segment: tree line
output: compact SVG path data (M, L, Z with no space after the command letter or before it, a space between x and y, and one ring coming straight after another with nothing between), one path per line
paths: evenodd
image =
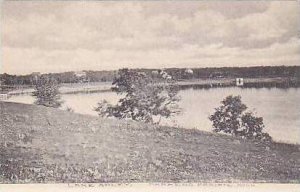
M82 71L85 73L85 77L79 76L76 75L76 72L51 73L44 74L41 75L53 78L54 78L60 83L67 83L90 82L104 82L109 81L109 82L113 81L114 77L115 77L116 71ZM34 73L26 75L12 75L5 73L4 74L0 74L0 80L3 85L33 85L36 78L36 77L42 74L38 73Z
M236 78L240 77L245 78L259 78L282 77L300 77L300 66L259 66L255 67L232 67L210 68L212 67L206 68L189 68L194 72L191 74L187 74L185 70L181 69L175 68L166 69L166 71L176 79L195 79L220 78Z
M299 80L300 74L300 66L260 66L256 67L233 67L211 68L190 68L188 72L186 68L168 68L163 70L173 77L173 79L179 80L198 79L203 79L234 78L238 77L247 78L260 78L279 77L298 78ZM52 73L42 74L56 79L60 83L67 83L90 82L112 82L117 75L118 71L84 71L84 77L78 75L74 72ZM0 74L0 80L2 85L33 85L33 82L37 73L34 73L26 75L12 75L4 73L5 74ZM154 75L161 70L155 69L133 69L133 71L138 71L143 72L148 75Z

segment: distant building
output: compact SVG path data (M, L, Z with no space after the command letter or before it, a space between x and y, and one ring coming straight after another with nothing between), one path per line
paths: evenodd
M83 83L84 82L88 82L87 77L87 76L86 72L82 71L77 71L79 72L74 72L74 74L76 77L78 81L78 82Z
M193 74L193 70L191 69L187 69L186 68L185 73L189 74Z
M146 73L144 72L139 72L137 73L143 76L146 76Z
M154 75L158 75L160 73L156 70L155 70L151 72L153 76Z
M236 78L236 86L243 86L244 85L244 81L243 78Z
M8 98L8 94L2 93L0 93L0 101L5 100L9 99Z
M86 77L86 72L82 71L77 71L79 72L74 72L75 76L78 77Z
M162 78L169 80L173 79L172 78L168 73L164 71L160 71L160 74Z
M184 76L181 76L185 79L192 79L193 77L193 73L194 73L192 69L188 69L188 68L184 70L184 74L181 74Z

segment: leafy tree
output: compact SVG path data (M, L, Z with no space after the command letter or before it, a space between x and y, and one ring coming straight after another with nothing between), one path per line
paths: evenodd
M59 84L56 79L52 78L54 77L44 76L40 76L35 82L35 91L33 92L33 96L37 97L36 98L35 104L40 105L42 105L48 107L52 107L57 108L61 106L62 102L60 96L59 88Z
M121 119L131 119L136 121L140 121L148 123L159 123L162 116L163 117L167 118L180 112L177 102L181 99L177 96L178 90L175 81L166 73L161 70L155 78L145 73L127 69L120 69L113 83L113 89L118 94L123 96L116 105L109 104L106 100L99 103L96 109L100 116L107 117L115 117Z
M247 106L241 102L241 96L234 96L230 95L221 102L221 106L215 109L215 113L209 117L213 124L213 131L218 132L222 132L233 135L233 136L237 136L248 139L253 139L265 141L271 141L269 134L263 132L264 125L262 117L255 117L252 112L247 112Z
M242 129L240 135L248 139L253 139L266 141L270 141L272 140L271 136L267 133L264 133L263 130L264 126L265 127L263 123L263 118L261 117L255 117L252 112L245 112L247 113L243 114L241 118L242 122Z

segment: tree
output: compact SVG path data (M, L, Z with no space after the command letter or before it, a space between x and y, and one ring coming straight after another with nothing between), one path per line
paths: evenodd
M131 119L136 121L140 121L148 123L159 123L161 118L162 117L167 118L180 112L177 102L181 99L177 96L178 88L175 81L166 73L164 71L160 71L158 75L154 77L145 73L127 69L121 69L113 82L113 89L118 94L123 96L116 105L109 104L106 100L99 103L96 109L100 116L107 117L115 117L121 119Z
M221 106L215 109L215 113L209 117L213 124L213 131L218 132L222 132L233 135L233 136L237 136L248 139L254 139L264 141L271 141L269 134L263 132L264 125L262 117L255 117L252 112L247 112L247 106L241 102L241 96L233 96L231 95L227 97L221 102Z
M57 80L52 77L46 76L41 76L39 77L38 77L34 84L35 84L35 89L33 93L33 96L37 97L36 98L35 104L40 105L42 105L48 107L52 107L57 108L61 106L62 102L60 96L59 87L60 87L58 82L57 81Z

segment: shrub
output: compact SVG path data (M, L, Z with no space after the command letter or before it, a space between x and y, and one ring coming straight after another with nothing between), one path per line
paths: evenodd
M116 105L112 105L105 101L100 102L95 110L99 113L100 116L107 117L114 117L122 119L128 118L136 121L140 121L148 123L160 123L160 119L162 117L168 118L174 114L181 112L177 104L180 98L177 96L178 90L174 80L167 74L162 71L155 77L133 70L125 69L121 69L113 83L113 90L117 92L117 94L123 95L124 97L120 99ZM155 121L155 117L158 117L159 120Z
M241 102L241 96L227 96L221 103L222 105L215 109L215 113L209 117L213 124L213 131L218 132L222 132L236 136L248 139L253 139L263 141L271 141L272 139L268 133L264 133L263 130L264 126L262 117L255 117L252 112L247 112L247 106Z
M66 109L66 111L73 113L74 113L74 109L70 107L67 106Z
M48 76L41 76L36 80L35 85L35 91L33 92L33 96L37 98L36 99L35 104L40 105L42 105L48 107L52 107L57 108L61 106L62 102L60 96L59 88L59 84L56 79L53 78Z

